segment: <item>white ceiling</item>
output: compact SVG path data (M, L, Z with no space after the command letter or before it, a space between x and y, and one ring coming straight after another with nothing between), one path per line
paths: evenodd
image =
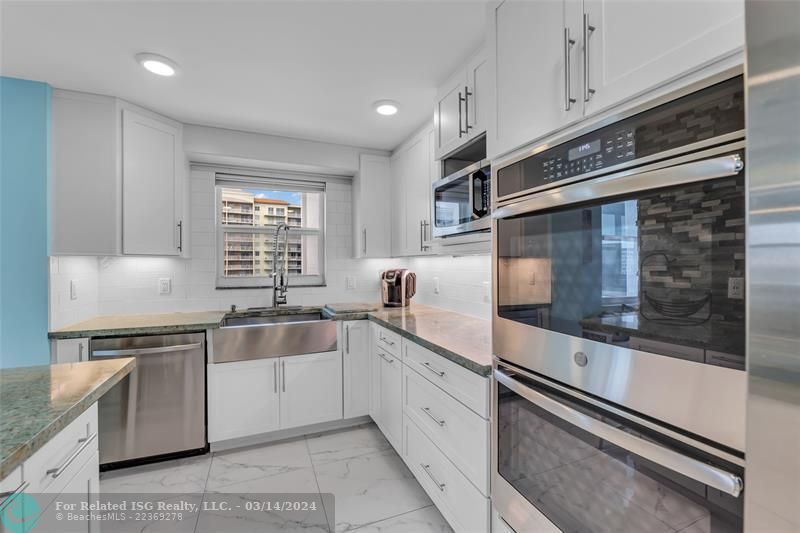
M2 1L0 63L3 75L45 81L56 87L117 96L185 122L382 149L392 149L432 115L435 88L483 41L485 10L484 1L383 1L143 2L102 1L86 2L28 2ZM180 64L179 77L161 78L144 71L134 60L134 54L146 51L165 55ZM394 117L381 117L372 110L372 103L380 98L398 100L402 110Z

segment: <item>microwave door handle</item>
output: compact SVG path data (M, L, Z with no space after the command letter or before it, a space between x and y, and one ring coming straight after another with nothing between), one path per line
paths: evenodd
M474 182L473 184L474 176L471 174L467 176L468 196L468 201L469 209L471 214L470 219L473 220L477 218L475 211L474 204Z
M493 372L497 381L535 405L556 417L589 433L668 469L676 472L735 497L739 496L743 489L743 480L738 476L679 453L660 445L630 434L584 414L526 386L498 368Z

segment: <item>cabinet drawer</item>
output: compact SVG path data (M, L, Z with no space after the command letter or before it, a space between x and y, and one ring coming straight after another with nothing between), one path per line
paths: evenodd
M415 371L405 365L404 370L404 411L434 443L477 488L486 496L489 492L489 423L449 395L425 379Z
M410 418L404 416L406 443L406 457L407 463L417 479L436 505L439 510L456 532L468 532L472 533L489 531L489 502L424 434Z
M414 343L403 339L403 359L408 366L417 371L427 379L461 402L483 418L488 419L489 405L489 380Z
M377 346L378 346L391 354L400 358L401 337L400 335L381 326L375 325L375 339Z
M97 427L97 404L95 403L54 437L24 463L24 478L30 485L26 491L33 494L44 493L58 493L63 485L69 481L98 450Z

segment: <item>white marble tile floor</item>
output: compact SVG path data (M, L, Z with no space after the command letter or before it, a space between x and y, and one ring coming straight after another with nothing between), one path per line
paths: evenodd
M205 501L212 501L232 493L243 502L248 500L248 494L308 494L310 499L319 503L322 512L302 515L273 512L258 515L200 511L194 523L182 523L179 528L170 529L168 524L144 524L146 531L178 531L190 533L241 532L302 532L417 533L452 533L451 529L402 460L373 423L351 428L290 440L110 472L101 474L101 493L150 494L196 494ZM324 493L334 494L335 512L330 514L330 500L323 498Z

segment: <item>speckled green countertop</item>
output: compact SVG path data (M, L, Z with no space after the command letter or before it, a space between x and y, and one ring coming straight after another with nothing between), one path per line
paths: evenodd
M491 326L489 321L449 311L439 308L412 303L408 308L386 308L368 313L368 319L375 322L428 349L480 375L487 376L491 374L492 357L491 342Z
M370 312L382 310L382 304L378 303L349 302L351 303L338 303L326 304L322 311L326 316L334 320L363 320L367 319Z
M0 479L5 478L10 472L36 452L53 437L92 405L104 394L134 369L135 361L132 357L67 364L58 364L0 370Z
M179 333L202 330L219 327L220 323L226 312L222 311L201 312L130 315L116 315L100 316L49 332L49 339L59 339L127 335L140 335Z

